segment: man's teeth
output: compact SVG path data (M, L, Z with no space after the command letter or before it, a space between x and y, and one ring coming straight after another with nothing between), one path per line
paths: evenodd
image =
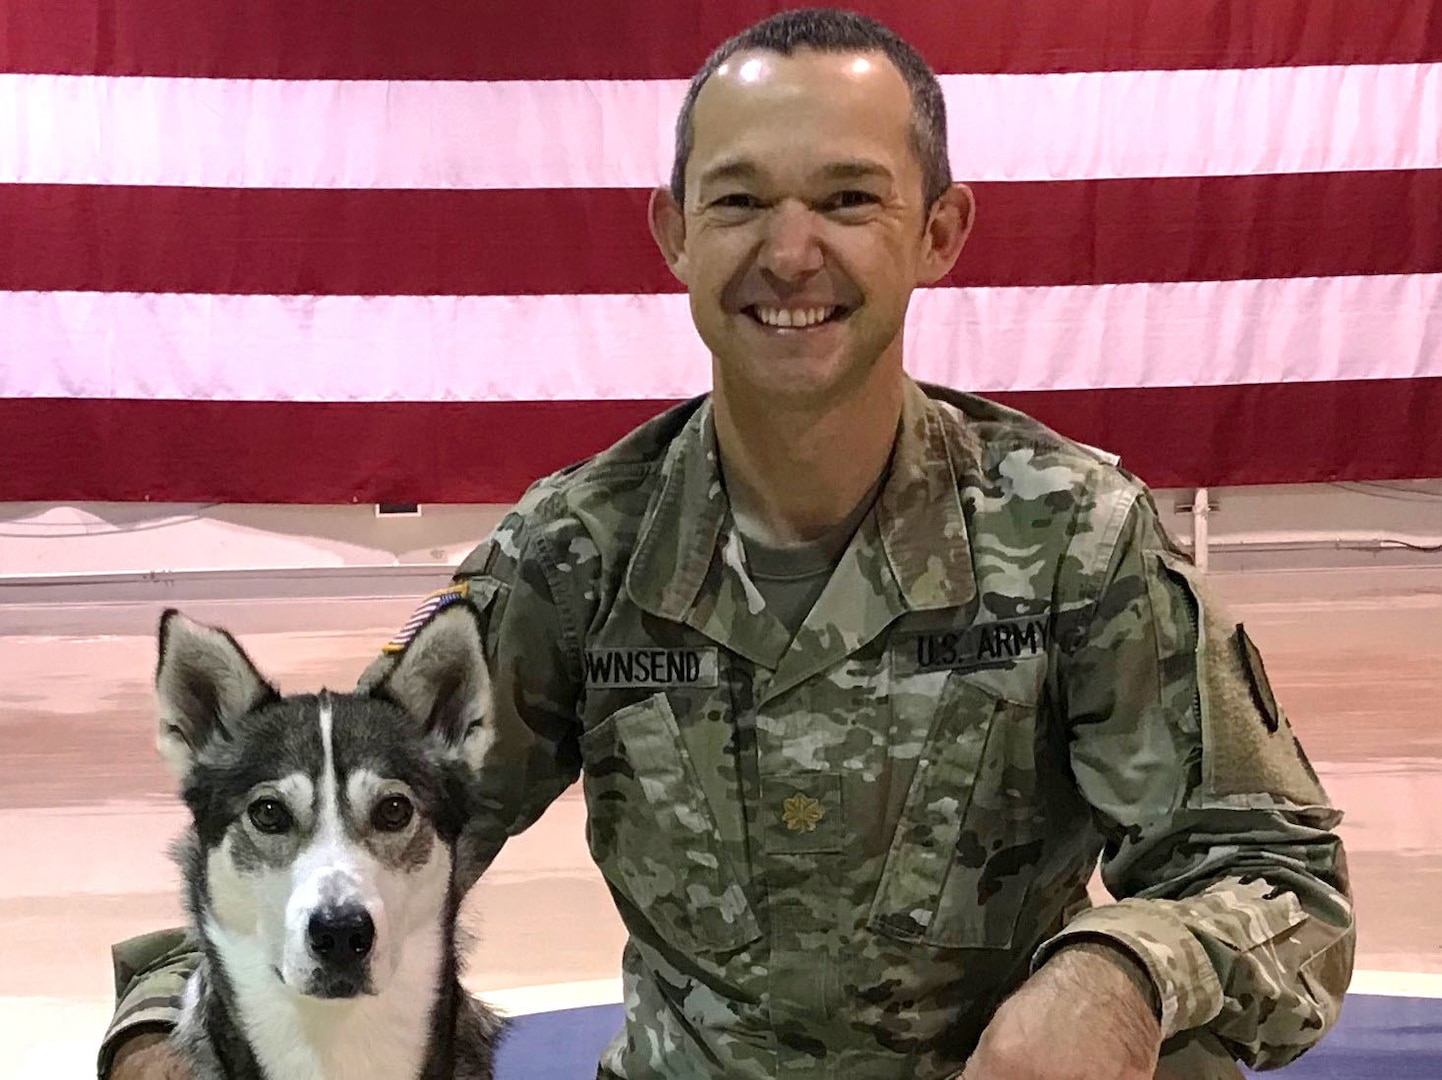
M807 309L781 309L758 306L754 309L759 321L766 325L781 328L806 328L820 323L829 318L838 310L838 306L819 307Z

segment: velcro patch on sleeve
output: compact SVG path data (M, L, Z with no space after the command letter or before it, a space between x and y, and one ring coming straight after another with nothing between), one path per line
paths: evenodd
M393 654L404 650L415 635L435 614L454 603L467 599L470 594L470 581L461 581L433 593L426 597L402 627L382 648L383 653Z
M1243 669L1246 674L1254 703L1261 714L1267 730L1275 734L1281 725L1281 712L1267 677L1260 652L1240 622L1236 627L1234 640Z
M1194 685L1199 709L1202 766L1199 789L1190 795L1192 805L1207 805L1214 799L1300 807L1327 807L1328 799L1265 673L1258 648L1209 589L1203 576L1188 562L1166 554L1158 554L1165 581L1175 592L1179 610L1188 613L1187 637L1195 651Z
M1205 604L1202 619L1203 645L1198 659L1203 668L1205 709L1202 719L1204 785L1212 796L1272 796L1299 806L1324 806L1328 800L1262 670L1257 646L1243 649L1236 622L1223 621L1215 601Z

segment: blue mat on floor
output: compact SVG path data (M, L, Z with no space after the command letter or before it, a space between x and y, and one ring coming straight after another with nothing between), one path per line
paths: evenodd
M1442 1000L1354 995L1347 1000L1337 1026L1317 1048L1286 1069L1257 1074L1262 1078L1278 1077L1287 1080L1439 1080L1442 1076ZM623 1011L619 1004L516 1017L498 1058L499 1080L588 1080L594 1076L599 1055L623 1023Z
M1291 1080L1439 1080L1442 1076L1442 999L1367 996L1348 996L1336 1027L1315 1049L1285 1069L1252 1075L1264 1077L1278 1076Z

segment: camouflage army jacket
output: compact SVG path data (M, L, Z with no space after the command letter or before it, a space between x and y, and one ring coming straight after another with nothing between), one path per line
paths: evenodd
M997 1000L1070 936L1104 934L1140 958L1158 986L1166 1035L1204 1026L1247 1061L1275 1065L1303 1051L1335 1017L1350 970L1354 935L1334 811L1294 739L1243 629L1224 623L1187 560L1167 542L1146 489L1112 463L1021 416L974 398L910 384L889 479L794 640L749 582L720 481L709 402L694 402L657 419L602 455L538 484L459 572L489 617L502 725L487 782L509 833L525 828L579 774L588 804L588 840L630 933L623 964L628 1027L607 1053L603 1070L620 1077L944 1077L961 1069ZM1086 883L1100 854L1115 904L1087 910Z
M456 574L486 618L496 694L496 740L477 780L493 811L474 840L494 852L580 777L588 808L588 842L630 934L622 962L627 1026L603 1056L603 1077L946 1078L960 1071L997 1002L1067 940L1102 936L1134 954L1156 983L1166 1036L1200 1030L1249 1063L1279 1065L1308 1048L1335 1019L1350 974L1354 932L1336 811L1329 804L1275 700L1245 630L1225 621L1186 558L1167 541L1147 490L1107 458L984 400L910 382L890 474L817 603L793 639L749 580L720 479L708 399L673 409L593 459L539 482ZM1085 887L1099 857L1115 904L1090 908Z

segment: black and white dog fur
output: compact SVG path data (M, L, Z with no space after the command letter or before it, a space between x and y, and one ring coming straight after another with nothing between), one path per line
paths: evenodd
M366 692L281 696L229 634L167 610L159 625L159 750L180 780L193 825L177 845L192 923L205 957L185 990L183 1017L172 1043L203 1080L477 1080L492 1076L492 1048L501 1027L495 1016L463 990L459 980L457 847L472 809L468 778L490 734L485 727L489 687L476 611L464 602L441 610L418 631L384 678Z

